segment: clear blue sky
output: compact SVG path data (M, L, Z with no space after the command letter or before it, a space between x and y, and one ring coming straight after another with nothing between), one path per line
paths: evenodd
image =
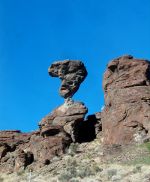
M138 58L143 58L150 59L150 0L0 0L0 129L20 129L23 131L30 131L37 128L37 124L42 118L56 107L63 103L63 99L59 96L58 91L60 84L60 79L48 77L48 68L53 61L65 59L78 59L83 61L87 68L89 74L87 78L81 86L79 90L74 97L74 99L83 101L89 109L89 113L98 112L104 103L102 85L102 79L104 71L108 62L112 59L125 54L130 54Z

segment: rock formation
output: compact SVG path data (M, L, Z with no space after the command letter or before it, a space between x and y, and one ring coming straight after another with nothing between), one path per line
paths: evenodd
M76 141L77 136L76 135L78 129L77 127L78 123L83 122L84 120L85 115L87 112L88 111L84 104L80 102L75 102L71 101L71 103L69 103L67 102L57 108L44 118L42 120L39 124L39 125L41 129L41 135L49 135L49 130L54 127L54 128L58 127L59 129L60 127L62 132L66 133L71 137L72 141Z
M66 60L64 61L56 62L51 65L48 70L50 76L55 77L59 77L62 81L62 83L60 89L60 95L66 99L67 98L71 98L79 88L80 85L84 80L87 75L87 73L86 69L84 65L81 61Z
M65 149L70 143L71 142L70 138L66 135L65 134L61 135L59 128L57 132L55 132L53 130L58 128L54 128L53 129L52 132L49 128L49 134L46 138L40 135L40 131L36 131L31 133L22 133L18 130L2 131L0 133L0 171L3 172L9 172L9 173L23 169L27 168L34 169L34 170L39 168L50 163L50 162L53 157L62 155L64 153Z
M134 141L139 142L147 139L150 135L150 62L143 60L135 59L131 56L124 56L113 60L108 64L107 69L104 75L103 87L105 94L105 108L102 113L102 120L103 138L105 144L124 144L129 143Z
M51 113L42 120L39 124L41 131L41 135L48 133L49 127L61 127L63 132L67 133L71 138L73 142L77 141L78 126L84 121L84 118L88 110L83 103L79 102L74 102L71 97L72 97L79 88L80 85L87 75L87 73L86 69L84 65L81 61L77 61L66 60L62 61L56 62L49 67L48 71L51 77L59 77L62 81L61 87L60 90L60 95L65 98L65 103L57 108Z
M84 118L88 110L83 103L79 102L74 102L71 98L78 89L81 83L85 78L87 74L86 68L85 68L83 63L79 61L64 61L60 62L57 62L51 65L49 69L49 74L52 76L59 76L62 80L62 85L60 90L60 94L66 99L64 104L58 107L40 121L39 126L39 130L31 133L22 133L18 130L0 131L0 171L3 172L9 172L9 173L23 169L27 168L32 169L37 169L41 167L50 163L53 157L62 155L71 142L79 141L81 141L81 137L78 137L79 131L80 126L84 123Z
M107 146L114 144L129 144L133 142L142 142L150 139L150 61L134 59L132 56L122 56L110 62L104 75L103 86L105 94L105 106L103 111L89 116L85 119L85 115L87 114L88 110L82 102L74 102L71 98L79 88L80 84L85 78L87 74L86 68L85 68L83 63L79 61L72 61L66 60L52 64L49 69L49 73L51 76L58 77L63 81L60 90L60 95L65 98L65 103L55 109L40 121L38 130L30 133L22 133L18 130L14 130L0 131L0 172L12 172L24 169L30 169L35 170L51 163L51 162L55 156L61 156L65 152L67 147L73 142L77 142L79 143L92 141L97 137L99 141L101 140Z

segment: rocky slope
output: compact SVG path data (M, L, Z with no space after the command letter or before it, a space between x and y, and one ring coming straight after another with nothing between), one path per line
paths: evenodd
M95 139L94 141L80 144L76 143L71 145L65 153L65 154L61 156L57 156L52 159L50 164L39 169L40 170L33 171L28 169L24 170L20 170L16 172L9 174L4 174L4 173L0 175L0 179L4 182L29 182L27 181L36 182L150 182L150 152L145 145L146 144L139 145L119 146L121 147L116 146L107 148L103 148L103 146L99 139Z
M132 182L140 180L147 182L149 173L146 169L146 161L150 164L149 142L150 134L150 61L135 59L131 56L124 56L113 60L109 63L104 74L103 86L105 95L105 106L103 111L85 117L88 111L87 107L81 102L73 101L72 97L79 88L80 85L87 75L86 69L84 65L81 61L74 61L68 60L56 62L50 66L49 71L50 76L58 77L63 81L60 90L60 94L65 100L64 104L55 109L41 120L38 131L30 133L22 133L18 130L8 131L0 131L0 165L1 181L32 181L58 181L62 182L75 181L113 181ZM126 167L128 161L131 162L129 168ZM135 162L140 164L140 167L133 164ZM142 146L145 141L148 147ZM67 156L71 161L67 163ZM124 172L118 172L118 170Z

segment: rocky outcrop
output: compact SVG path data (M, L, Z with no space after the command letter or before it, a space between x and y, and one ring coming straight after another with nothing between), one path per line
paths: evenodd
M0 171L6 173L6 172L10 173L16 171L27 168L34 169L34 170L39 168L50 163L51 159L57 155L58 156L63 154L65 150L65 148L69 145L71 141L69 137L64 134L63 136L58 134L61 132L55 133L51 133L51 135L44 137L40 135L40 131L38 131L30 133L21 133L20 131L16 130L12 130L8 131L0 131Z
M83 103L79 102L74 102L71 98L78 89L81 83L85 78L87 74L86 70L83 63L79 61L65 61L61 62L57 62L51 65L49 69L49 74L52 76L57 76L62 79L62 85L60 90L60 94L66 99L64 104L58 107L45 117L42 120L39 124L39 130L31 133L22 133L18 130L0 131L0 172L10 172L16 171L27 168L33 169L35 170L46 165L48 165L55 156L61 156L65 151L71 142L75 142L79 140L78 136L79 132L79 126L82 125L85 116L88 110Z
M150 137L150 61L134 59L132 56L124 56L111 61L108 65L104 77L103 85L105 94L105 106L102 112L101 112L85 117L88 111L87 107L81 102L72 101L72 97L79 88L80 84L85 78L87 74L84 64L79 61L72 61L66 60L61 62L57 62L51 65L49 69L49 73L51 76L58 77L62 80L62 83L60 91L60 95L65 98L65 103L55 109L41 120L39 123L39 129L36 131L28 133L22 133L18 130L14 130L0 131L0 172L12 172L27 169L35 170L51 163L51 162L55 156L62 156L71 142L79 142L77 143L89 142L95 139L100 137L103 142L107 146L113 144L120 144L118 146L122 144L128 144L134 142L142 142L148 140Z
M51 65L48 70L50 76L55 77L59 77L62 81L62 83L60 89L60 95L65 98L65 103L57 108L51 113L42 120L39 124L41 131L41 135L47 135L49 132L49 127L52 133L52 131L53 126L61 128L61 131L67 133L71 138L73 142L79 142L80 140L78 136L80 131L80 130L84 124L82 124L85 116L88 111L88 110L84 104L85 103L77 102L72 101L72 97L79 88L80 85L83 81L87 75L87 73L86 69L84 65L81 61L67 60L62 61L56 62Z
M50 76L55 77L59 77L62 81L62 82L59 93L60 93L60 95L66 99L67 98L71 98L76 92L79 88L80 85L84 80L87 75L87 73L86 69L84 65L81 61L66 60L62 61L56 62L51 65L48 70Z
M134 141L141 142L149 138L150 134L150 64L147 60L143 60L135 59L131 56L124 56L116 59L112 61L108 64L107 69L104 75L103 87L105 94L105 107L102 113L102 124L103 136L104 144L126 144Z
M59 128L59 131L60 129L62 133L66 133L71 137L72 141L76 141L77 135L77 126L78 124L83 122L85 116L88 111L88 110L83 103L79 102L75 102L71 101L70 102L66 101L65 103L54 110L48 115L44 118L42 120L39 124L39 125L41 129L41 135L49 135L49 132L52 132L53 129L51 128ZM55 132L57 132L56 130Z

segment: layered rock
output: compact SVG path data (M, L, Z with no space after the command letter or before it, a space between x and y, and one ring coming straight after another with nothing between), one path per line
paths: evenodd
M143 60L135 59L131 56L124 56L116 59L112 61L108 64L107 69L104 75L103 87L105 94L105 107L102 113L102 118L103 138L105 144L124 144L129 143L133 141L137 141L140 142L146 140L150 135L150 64L147 60Z
M81 61L67 60L63 60L65 61L61 61L53 63L49 68L48 71L50 75L50 76L55 77L59 77L62 81L62 82L59 93L60 93L60 95L66 99L67 98L71 98L79 88L81 83L82 83L87 75L87 73L86 69L84 65Z
M49 135L49 132L52 132L52 128L59 128L62 132L66 133L71 137L72 141L76 141L77 129L77 124L84 121L84 118L88 110L83 103L79 102L69 101L71 102L66 101L65 103L54 110L48 115L44 118L42 120L39 124L39 125L41 129L41 135Z

